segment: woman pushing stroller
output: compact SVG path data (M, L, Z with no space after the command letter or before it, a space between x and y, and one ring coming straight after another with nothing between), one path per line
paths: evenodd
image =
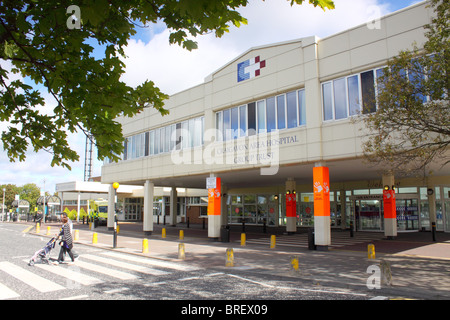
M63 216L62 219L63 224L60 232L58 236L58 237L62 237L60 243L61 247L58 259L58 263L62 263L64 260L64 253L68 253L73 262L75 261L73 252L72 251L73 245L73 241L69 223L67 222L69 221L67 216Z

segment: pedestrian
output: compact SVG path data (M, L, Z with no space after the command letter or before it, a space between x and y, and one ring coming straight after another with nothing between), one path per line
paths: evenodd
M61 231L58 237L62 237L60 243L61 247L58 259L58 263L60 263L64 262L64 253L68 253L73 262L75 261L74 256L72 252L73 245L73 241L72 236L70 230L70 226L68 222L68 218L69 217L65 216L61 218L63 223L61 230Z
M64 216L67 220L68 226L69 224L70 233L73 240L73 224L72 220L68 217L67 213L63 212L62 214L61 212L61 220L65 219L64 218ZM72 250L71 250L75 260L77 260L79 256L75 251L73 248Z

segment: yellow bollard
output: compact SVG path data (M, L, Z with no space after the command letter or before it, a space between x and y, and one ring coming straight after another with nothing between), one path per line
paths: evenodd
M97 234L98 233L93 233L92 242L92 244L97 244L98 239Z
M116 233L119 234L120 230L119 224L117 222L116 229Z
M375 259L375 248L374 244L369 244L368 247L368 259Z
M179 235L179 239L182 240L184 239L184 231L182 230L180 230Z
M47 231L46 235L50 235L51 233L51 227L49 226L47 227Z
M245 233L241 233L241 246L246 246L246 235Z
M276 244L276 236L274 235L271 236L270 247L271 249L275 248Z
M166 238L166 230L164 227L162 230L162 238Z
M232 248L230 248L226 250L226 267L234 267L234 252Z
M182 243L181 242L178 246L178 259L184 260L185 258L185 245Z
M149 252L148 243L148 239L143 239L142 244L142 253L147 253Z
M78 241L79 239L79 230L74 230L74 241Z
M39 235L40 231L40 223L37 223L36 226L36 233L38 233Z
M297 272L299 269L299 258L298 256L295 256L291 257L291 266L293 271Z

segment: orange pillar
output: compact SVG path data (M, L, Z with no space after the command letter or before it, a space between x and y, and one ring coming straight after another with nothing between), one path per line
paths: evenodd
M384 186L383 197L384 224L384 229L385 235L388 239L392 239L397 236L397 223L396 210L395 187L395 182L393 174L386 174L382 176L382 182Z
M330 214L330 198L329 194L330 190L329 175L329 168L321 166L313 168L314 194L314 220L315 240L315 244L318 250L327 251L330 244L331 246L331 237Z
M211 186L208 190L208 205L207 209L208 219L208 237L213 239L217 239L220 237L221 217L221 200L222 196L221 191L221 179L216 177L211 177L213 178L209 178L210 186Z

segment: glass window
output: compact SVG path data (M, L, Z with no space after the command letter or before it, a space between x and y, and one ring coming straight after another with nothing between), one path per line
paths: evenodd
M160 138L159 153L163 153L164 152L164 148L165 132L165 128L161 128L159 129L160 133Z
M379 69L376 70L377 86L377 94L379 94L383 88L383 84L379 81L378 80L384 75L385 69L383 68Z
M305 98L306 100L305 94L305 90L299 90L298 93L298 99L299 117L299 125L304 126L302 125L306 125L306 105Z
M417 59L413 59L411 63L412 64L412 68L408 70L408 77L410 82L414 87L416 92L415 97L423 103L427 102L427 96L423 95L421 91L423 90L423 83L425 79L425 76L423 68L419 61Z
M374 74L373 70L367 72L361 73L361 85L362 89L363 107L363 112L364 114L371 113L375 112L376 110L374 82Z
M258 133L265 133L266 131L266 115L265 104L265 100L263 100L257 102L257 109L258 129Z
M298 126L297 103L297 99L295 90L286 94L287 106L287 114L288 128L294 128Z
M181 123L177 123L176 126L176 150L181 150L182 146L181 142L182 140Z
M164 152L169 152L170 142L171 135L171 131L170 126L168 126L162 129L165 130L164 145Z
M228 109L223 111L223 126L224 136L224 140L231 140L231 120L230 116L231 112L230 109Z
M202 137L203 127L202 118L198 118L194 119L194 146L197 147L202 145Z
M150 131L149 136L149 153L150 155L154 155L155 153L155 149L154 151L155 145L155 131Z
M145 135L145 139L144 143L145 149L145 154L143 155L148 156L149 154L149 132L146 132Z
M329 83L325 83L322 85L323 97L323 105L324 119L325 121L334 119L333 118L333 114L332 95L332 84L331 82Z
M239 133L239 137L242 137L246 135L247 129L247 106L245 105L239 107L239 124L240 128ZM253 108L254 110L254 105Z
M235 139L238 137L239 123L239 111L238 107L236 107L231 109L231 122L232 138Z
M256 105L255 103L251 103L247 105L248 111L247 113L248 117L248 136L251 136L256 134ZM242 122L242 118L241 116L241 120ZM242 126L241 124L241 128L242 130Z
M189 140L188 147L190 148L194 146L194 140L195 126L194 119L190 119L189 121L188 119L188 124Z
M343 119L348 117L347 110L347 100L346 89L345 78L341 78L343 79L334 80L333 82L334 88L334 97L335 115L335 119Z
M155 131L155 137L154 154L156 155L160 153L160 130L158 129L156 130Z
M277 97L277 127L278 129L282 129L286 128L286 115L285 96L283 95Z
M360 76L357 75L347 78L348 94L349 110L350 116L358 115L360 112L360 108L359 87L359 77Z
M223 113L221 112L217 112L216 115L216 130L217 128L216 135L217 133L216 141L223 141Z
M169 129L169 150L167 151L171 151L175 149L176 141L176 126L175 124L170 126L166 128Z
M275 97L271 97L266 100L266 104L267 128L267 132L271 132L276 129L276 120L275 101Z
M181 128L182 134L181 132L182 138L182 148L185 149L189 147L190 136L189 131L188 121L185 121L181 123Z
M136 136L132 136L131 139L131 144L132 148L131 153L131 157L129 158L134 159L136 158Z

